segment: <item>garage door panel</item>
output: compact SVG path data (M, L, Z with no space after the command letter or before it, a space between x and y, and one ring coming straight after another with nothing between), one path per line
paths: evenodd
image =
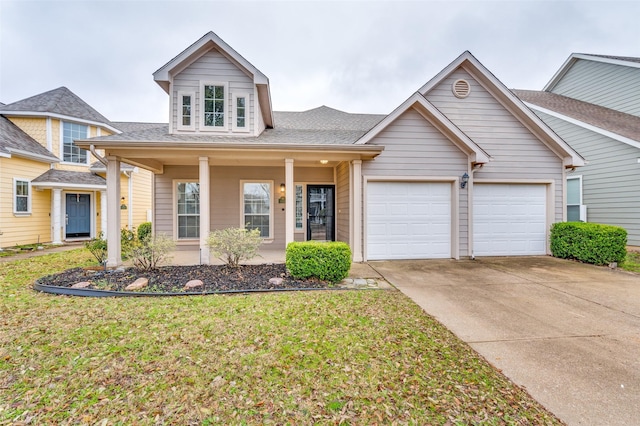
M451 185L447 183L403 182L372 182L367 185L367 257L372 260L381 259L445 258L451 257Z
M474 189L474 208L473 212L474 228L474 255L479 256L504 255L540 255L546 253L546 185L524 184L475 184Z

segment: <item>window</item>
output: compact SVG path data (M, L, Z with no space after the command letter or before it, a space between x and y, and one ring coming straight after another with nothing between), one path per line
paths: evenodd
M194 128L193 115L193 102L195 97L193 93L178 92L178 129L186 130L190 130Z
M14 178L14 214L29 214L31 211L31 197L30 182L25 179Z
M177 233L178 239L198 239L200 235L199 231L200 219L199 213L200 207L199 186L199 182L178 182L176 187L177 211Z
M76 146L73 141L77 139L84 139L88 137L88 126L74 123L63 122L63 130L62 134L63 144L63 161L66 162L80 164L88 164L88 158L87 151Z
M233 96L233 113L234 111L233 126L234 130L239 131L249 131L249 117L248 113L249 109L249 94L237 94Z
M586 206L582 206L582 180L581 176L567 178L567 221L586 221Z
M261 238L270 238L272 234L271 229L272 222L271 217L272 208L271 204L272 196L272 182L242 182L243 200L243 213L242 218L244 226L248 229L259 229Z
M296 185L295 196L295 231L301 231L304 229L303 220L303 185Z
M226 89L225 85L219 84L205 84L203 87L203 119L204 129L225 129L225 107Z

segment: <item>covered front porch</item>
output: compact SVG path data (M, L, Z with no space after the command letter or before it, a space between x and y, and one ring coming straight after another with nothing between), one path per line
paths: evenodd
M362 162L372 159L382 151L382 147L361 145L329 146L312 146L247 144L242 146L217 143L190 144L186 146L166 146L154 148L132 144L117 147L101 147L106 151L108 212L107 237L109 241L107 266L114 267L122 263L118 242L121 225L117 203L110 200L120 200L118 176L121 161L151 170L154 174L153 209L153 228L156 235L165 234L173 238L177 246L175 262L190 264L210 264L218 261L210 255L205 241L212 230L234 227L259 228L264 241L262 251L268 255L256 259L257 262L284 261L284 249L289 242L313 239L345 241L352 247L353 261L362 261Z

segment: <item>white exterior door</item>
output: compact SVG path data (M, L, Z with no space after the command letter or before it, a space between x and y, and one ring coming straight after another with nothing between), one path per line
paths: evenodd
M547 233L546 218L546 186L539 184L483 184L479 183L474 185L473 192L473 228L474 256L533 255L546 255L546 237Z
M367 260L442 258L451 258L451 185L447 183L405 182L370 182L367 186L367 254Z

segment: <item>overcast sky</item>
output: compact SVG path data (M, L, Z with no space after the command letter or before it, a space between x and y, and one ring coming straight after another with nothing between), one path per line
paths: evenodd
M58 1L0 0L0 102L9 103L64 85L112 121L168 121L168 95L154 82L151 74L207 32L214 32L269 77L274 111L300 111L324 105L350 112L388 113L467 49L509 88L540 90L572 52L633 56L640 56L640 1L361 1L337 2L285 1L163 1L137 0L121 1Z

